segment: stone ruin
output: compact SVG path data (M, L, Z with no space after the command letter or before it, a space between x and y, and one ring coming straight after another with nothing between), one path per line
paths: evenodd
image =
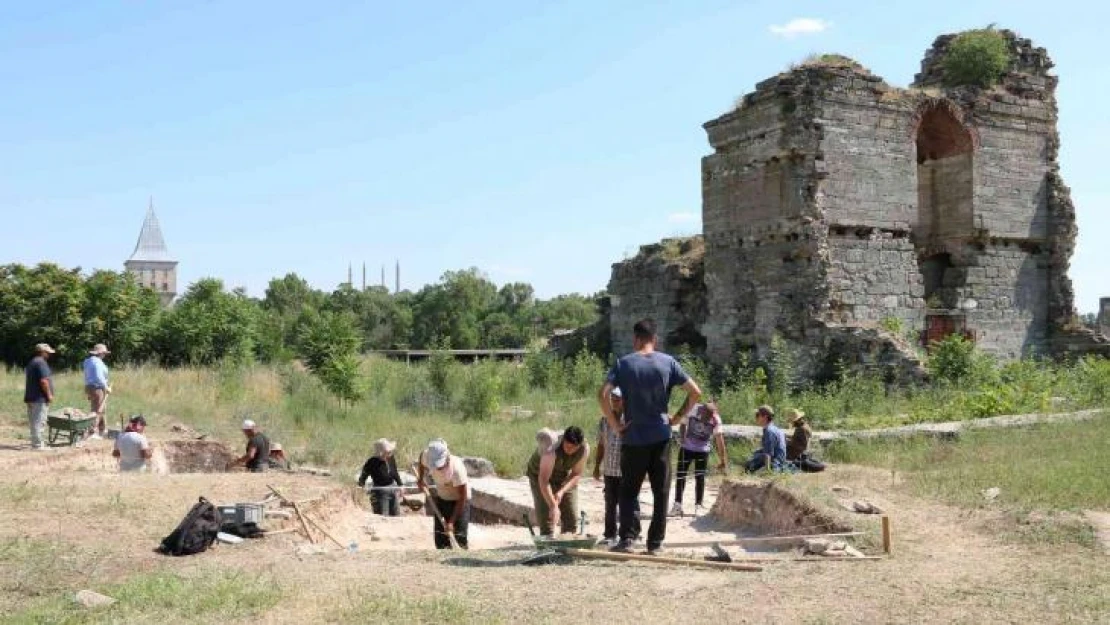
M916 347L955 332L973 339L983 351L1005 359L1037 354L1110 353L1108 341L1079 325L1068 270L1077 232L1074 206L1059 173L1056 86L1047 52L1010 31L1001 30L1012 52L1012 65L994 88L945 87L943 60L954 35L938 36L909 89L893 87L852 60L835 55L820 56L760 83L731 111L703 125L714 152L702 159L703 235L644 246L636 257L614 265L609 285L611 338L616 354L630 351L632 321L649 315L658 322L662 349L673 351L683 346L717 364L731 363L737 350L750 350L764 358L776 334L798 353L802 376L830 378L841 364L882 370L890 381L920 379L924 374Z

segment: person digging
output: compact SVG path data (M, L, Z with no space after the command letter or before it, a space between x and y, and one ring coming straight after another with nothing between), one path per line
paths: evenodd
M428 508L435 513L433 536L435 547L439 549L453 548L452 541L463 549L468 549L468 529L470 514L470 494L467 471L462 459L451 454L448 449L446 442L441 439L435 439L428 444L417 464L417 485L424 489L426 475L431 478L435 486L435 493L427 495Z
M575 533L577 521L577 486L584 471L589 453L589 445L585 442L583 430L576 426L569 426L560 437L556 438L550 430L541 430L537 435L538 447L529 460L526 473L530 483L536 515L542 537L551 537L557 520L562 533Z
M242 465L250 472L264 472L269 468L270 442L267 436L261 431L253 420L247 419L242 424L242 431L247 440L245 454L229 464L229 468Z

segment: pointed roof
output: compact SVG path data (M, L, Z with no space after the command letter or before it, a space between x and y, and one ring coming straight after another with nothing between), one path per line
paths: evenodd
M128 261L176 262L170 255L167 249L158 220L153 208L153 204L151 199L139 236L135 249Z

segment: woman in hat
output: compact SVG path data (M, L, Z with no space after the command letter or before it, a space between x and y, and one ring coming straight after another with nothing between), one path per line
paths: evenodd
M367 478L371 477L370 499L373 513L386 516L400 516L400 510L401 488L403 484L398 472L395 459L393 454L396 446L395 442L380 437L374 444L374 455L367 460L362 469L358 482L359 486L365 486Z
M796 409L789 409L786 414L789 422L794 429L787 444L786 453L787 461L803 472L819 472L825 470L825 465L809 456L808 451L808 446L812 436L812 431L805 418L805 413Z

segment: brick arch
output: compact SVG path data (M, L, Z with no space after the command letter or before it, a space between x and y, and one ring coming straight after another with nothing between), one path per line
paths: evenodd
M916 145L917 163L921 163L975 151L979 145L979 137L974 127L969 124L963 111L959 106L947 99L933 99L922 104L915 113L912 125L912 137Z

